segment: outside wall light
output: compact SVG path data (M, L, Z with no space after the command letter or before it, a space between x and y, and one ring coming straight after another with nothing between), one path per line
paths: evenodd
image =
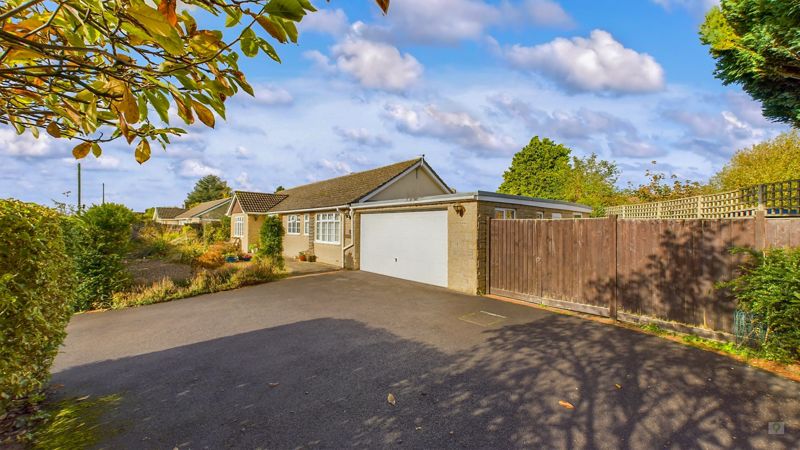
M460 204L457 204L453 206L454 211L462 218L465 212L465 208L464 206Z

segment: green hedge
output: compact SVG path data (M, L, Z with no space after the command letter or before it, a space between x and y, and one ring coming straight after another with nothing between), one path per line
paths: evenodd
M800 360L800 247L791 249L772 249L762 252L740 249L735 251L748 253L750 257L748 261L741 269L741 274L735 279L722 285L730 288L737 300L738 307L743 310L752 313L757 324L764 328L762 348L769 358L787 361Z
M0 200L0 375L0 415L11 401L38 393L46 384L49 378L49 369L66 334L65 329L71 315L70 300L73 294L74 280L72 263L66 254L59 214L54 210L37 205L13 200Z

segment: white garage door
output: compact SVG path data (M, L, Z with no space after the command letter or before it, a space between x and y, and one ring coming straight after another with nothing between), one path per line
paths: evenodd
M423 211L415 212L362 214L360 235L361 249L361 257L360 266L361 270L429 284L447 287L447 250L447 210L443 211Z

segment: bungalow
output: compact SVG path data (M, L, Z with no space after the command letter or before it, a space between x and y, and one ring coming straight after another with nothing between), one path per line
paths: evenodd
M200 203L188 209L169 207L156 207L154 211L153 220L158 223L170 225L202 224L220 221L223 216L225 216L231 202L232 198L224 198Z
M153 215L153 221L157 223L173 225L177 225L178 223L176 217L186 211L186 208L174 207L155 207Z
M281 216L286 233L283 243L285 257L295 257L301 252L317 255L318 261L351 269L358 269L473 293L485 291L487 219L540 218L576 218L588 215L592 208L572 203L480 191L456 194L436 173L423 157L273 193L235 191L227 213L231 216L231 236L245 252L257 248L260 227L267 215Z

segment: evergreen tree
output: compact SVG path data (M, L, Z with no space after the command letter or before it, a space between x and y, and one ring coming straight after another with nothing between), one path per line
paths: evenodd
M231 196L232 192L227 183L219 177L215 175L207 175L200 179L195 185L194 189L189 193L185 202L185 207L190 208L198 204L203 202L225 198Z

